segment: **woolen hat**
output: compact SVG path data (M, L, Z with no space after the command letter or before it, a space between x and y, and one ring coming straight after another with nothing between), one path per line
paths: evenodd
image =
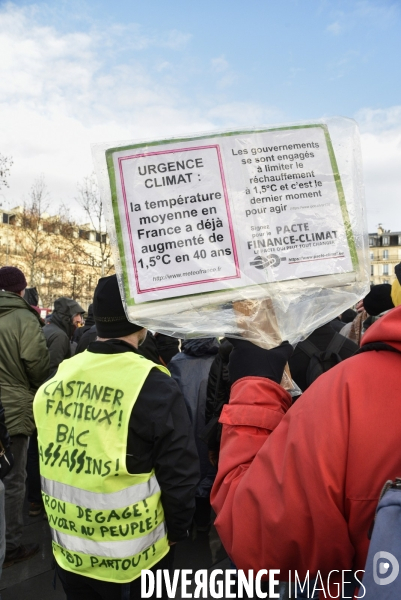
M0 269L0 290L8 291L17 293L23 291L27 286L27 282L24 275L22 271L16 267L9 266L5 266Z
M383 312L394 308L391 296L391 284L379 284L374 286L373 286L371 290L363 300L363 305L368 314L372 316L376 316Z
M132 323L127 319L122 302L116 275L100 278L94 293L93 309L97 333L100 338L115 338L124 337L143 329L142 326Z

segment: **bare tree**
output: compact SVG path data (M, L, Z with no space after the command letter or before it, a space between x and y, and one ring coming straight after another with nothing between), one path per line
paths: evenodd
M9 187L7 180L7 176L8 177L10 173L10 169L13 164L13 161L11 157L9 157L5 156L0 153L0 190L2 186L3 187Z
M109 259L111 255L111 249L108 240L105 224L105 217L104 206L100 196L97 182L95 174L93 174L84 178L82 184L78 185L78 196L76 200L83 209L88 219L94 233L99 248L100 254L99 266L101 271L101 277L105 276L113 267L110 263Z
M55 299L61 295L71 297L79 301L84 306L90 304L98 278L110 269L107 260L110 255L109 247L105 238L101 238L101 246L93 231L77 224L72 218L69 210L64 206L58 206L57 214L48 214L50 202L44 179L42 177L34 182L28 198L22 207L14 209L13 220L7 224L7 258L23 269L29 286L37 288L43 306L51 307Z
M15 252L25 266L25 273L30 287L36 287L45 306L51 306L56 298L61 295L67 295L76 299L82 293L82 286L77 285L86 266L91 260L90 254L86 250L80 237L78 225L71 219L69 213L64 207L60 207L58 214L51 216L47 213L50 202L44 178L41 177L34 182L29 197L18 216L18 225L15 229Z
M99 262L97 252L93 252L93 245L85 238L86 231L81 229L79 225L72 219L69 208L61 204L57 217L58 221L59 245L58 251L62 257L65 272L64 283L65 294L74 299L83 301L88 304L92 301L94 285L99 276ZM94 243L96 251L98 246Z
M18 217L18 224L20 228L15 236L15 241L16 245L15 252L20 255L26 265L27 269L26 273L29 287L38 287L39 294L44 274L47 271L48 263L53 260L53 251L47 235L45 223L47 215L46 211L49 206L48 194L43 175L34 182L31 188L29 198L24 204L21 212Z

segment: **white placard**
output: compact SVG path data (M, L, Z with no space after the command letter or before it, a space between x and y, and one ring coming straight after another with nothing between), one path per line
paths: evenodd
M181 141L175 140L120 149L114 148L106 152L111 177L114 217L128 294L135 304L202 293L241 288L286 280L349 273L355 269L356 253L341 183L327 128L320 124L257 132L232 133Z

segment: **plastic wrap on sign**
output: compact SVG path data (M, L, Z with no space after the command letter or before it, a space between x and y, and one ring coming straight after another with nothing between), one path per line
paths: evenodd
M309 122L238 131L225 131L157 141L95 144L93 153L102 199L106 207L107 225L124 305L129 319L148 328L181 338L230 335L244 337L268 349L284 340L295 343L357 302L369 290L369 265L359 135L356 121L344 118L330 118Z

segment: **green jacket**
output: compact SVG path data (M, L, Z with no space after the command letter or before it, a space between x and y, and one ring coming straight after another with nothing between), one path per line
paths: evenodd
M48 376L49 372L49 356L38 313L20 296L11 292L0 291L0 398L4 406L6 423L10 436L21 434L30 436L35 428L33 416L32 405L35 392Z

